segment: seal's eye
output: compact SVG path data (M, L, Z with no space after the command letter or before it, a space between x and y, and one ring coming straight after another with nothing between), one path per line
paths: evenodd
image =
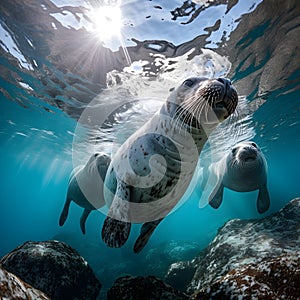
M184 81L182 85L189 87L192 87L194 85L195 81L191 79L188 79Z
M231 152L232 152L233 155L235 155L237 151L237 148L232 148Z
M256 148L257 148L257 145L253 142L252 141L251 145Z

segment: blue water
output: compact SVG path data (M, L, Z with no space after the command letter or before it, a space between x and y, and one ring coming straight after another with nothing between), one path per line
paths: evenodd
M184 4L180 1L145 1L124 1L120 6L122 14L122 37L105 37L104 41L95 40L83 17L93 8L88 1L44 1L43 5L24 0L17 4L13 1L0 4L1 74L0 162L1 168L0 211L0 252L1 256L27 240L43 240L56 238L67 242L78 250L89 262L106 290L117 277L125 274L138 275L157 275L162 276L168 262L164 264L165 254L163 249L161 259L154 267L149 265L153 259L150 255L154 248L156 254L173 240L179 244L194 243L200 251L213 239L219 227L231 218L256 218L266 216L280 209L290 200L300 196L299 178L300 124L299 60L294 33L299 31L299 24L294 22L300 7L297 1L290 1L289 9L275 5L274 11L268 11L267 1L237 1L231 9L225 4L213 4L206 1L199 1L182 15L174 19L170 12ZM87 234L83 236L78 225L82 209L73 203L66 224L62 227L58 227L58 219L65 200L68 178L73 166L72 156L77 135L82 124L78 124L78 120L89 103L98 95L100 104L118 106L126 102L137 101L142 107L127 106L120 111L104 129L96 129L97 138L96 147L110 153L144 122L167 96L169 89L190 75L205 76L227 76L232 79L241 96L246 98L249 118L241 131L234 126L228 137L221 136L224 141L221 151L247 136L262 148L269 165L268 184L271 200L270 209L262 216L257 213L255 203L257 192L241 193L225 190L224 201L219 209L215 210L208 206L200 209L198 204L201 191L195 190L184 204L161 223L145 248L139 255L133 254L132 248L140 226L135 225L125 246L119 249L110 249L101 240L101 229L105 216L99 212L93 212L87 220ZM84 137L83 148L93 152L96 142ZM179 259L191 259L191 252L180 252ZM20 9L22 18L16 19L15 14ZM245 113L245 106L240 109L239 114ZM82 159L86 159L87 153L82 151Z

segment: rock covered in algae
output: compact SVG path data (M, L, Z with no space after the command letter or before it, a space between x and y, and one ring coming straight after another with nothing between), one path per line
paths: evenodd
M286 292L287 299L297 299L300 294L300 288L282 289L276 284L281 282L283 286L285 282L292 286L299 282L299 273L296 267L300 268L299 256L300 250L300 228L299 224L300 216L300 197L291 201L281 210L265 218L252 220L231 220L222 227L213 241L200 254L190 261L177 262L170 266L164 281L190 294L197 293L203 297L206 293L208 298L223 299L227 297L223 292L223 288L232 291L228 299L237 295L244 296L244 290L254 290L253 286L261 285L265 286L267 292L260 290L263 298L266 293L280 294ZM277 266L280 271L267 275L262 269ZM217 289L221 291L222 298L217 298ZM247 283L245 278L249 278L252 283ZM268 276L273 276L273 280L269 281ZM254 270L257 270L257 275L253 274ZM181 287L177 284L181 282ZM252 289L248 286L252 284Z
M29 241L16 248L1 259L1 263L4 268L35 288L40 290L47 294L52 299L96 299L101 287L101 284L84 258L80 256L78 252L63 242L54 241L34 242Z
M265 259L260 262L245 265L230 271L226 275L222 277L207 288L195 293L192 299L246 299L281 299L298 300L300 295L300 252L294 252L292 253L287 253L278 257Z
M11 273L6 271L3 267L0 266L0 299L21 300L51 300L48 296L42 292L34 288L19 278L15 275Z

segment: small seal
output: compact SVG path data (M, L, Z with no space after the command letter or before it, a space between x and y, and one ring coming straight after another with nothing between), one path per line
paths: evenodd
M238 102L237 92L228 79L222 78L213 79L203 78L189 78L173 91L157 113L146 123L122 144L112 159L106 174L104 186L104 197L109 210L102 229L102 239L109 247L120 247L127 241L131 227L131 223L144 223L141 228L140 234L134 245L134 253L140 252L144 247L157 226L170 211L175 207L186 191L192 179L200 153L211 131L234 112Z
M85 226L86 220L92 210L95 210L105 205L103 194L103 183L105 178L106 172L111 160L110 157L103 153L94 153L90 158L87 163L83 166L79 166L71 172L68 187L65 205L60 216L59 223L60 226L64 226L63 225L67 219L69 207L72 200L73 201L80 206L84 208L84 210L80 220L80 226L84 235L85 233Z
M251 141L245 141L235 145L219 162L212 164L209 168L209 172L212 172L216 179L216 183L208 199L210 205L216 209L220 206L223 199L223 195L224 187L239 192L250 192L258 189L259 191L257 199L257 210L259 213L263 213L267 211L270 205L270 199L267 187L267 163L263 154L257 144Z

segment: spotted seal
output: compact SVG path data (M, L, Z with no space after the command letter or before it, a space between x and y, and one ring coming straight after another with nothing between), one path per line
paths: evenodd
M104 186L104 195L109 211L102 228L102 239L109 247L120 247L127 241L131 227L131 223L143 223L139 236L134 245L134 253L140 252L144 247L157 226L162 220L176 205L182 197L189 185L196 167L199 156L209 134L219 123L223 121L233 113L237 105L238 99L237 92L228 79L222 78L213 79L198 77L185 80L178 88L174 89L159 111L146 123L123 143L113 157L106 174Z
M95 210L105 205L103 194L103 183L106 173L106 172L111 160L109 156L103 153L96 153L92 155L84 166L79 166L73 170L70 175L65 204L61 213L58 225L63 226L67 218L70 204L73 201L80 206L84 208L80 221L80 226L83 233L85 233L85 226L86 220L92 210Z
M219 162L210 166L208 170L215 175L216 183L208 199L209 203L212 207L217 209L222 204L224 187L239 192L247 192L257 190L259 190L257 201L257 210L259 213L263 213L267 211L270 205L270 199L267 187L267 162L261 150L257 144L252 141L245 141L235 145Z

